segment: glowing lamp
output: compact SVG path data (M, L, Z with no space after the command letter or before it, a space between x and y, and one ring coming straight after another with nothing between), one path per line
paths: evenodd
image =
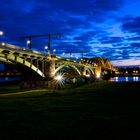
M4 35L3 34L3 31L0 31L0 36Z
M100 73L98 73L100 72L96 73L96 77L99 78L100 78Z
M60 81L62 80L62 75L58 75L53 79Z
M45 49L48 49L48 46L45 46Z
M90 77L90 74L87 74L84 76L89 77Z
M6 43L2 42L2 46L5 46L5 44Z
M27 44L30 44L32 42L29 40L27 40Z

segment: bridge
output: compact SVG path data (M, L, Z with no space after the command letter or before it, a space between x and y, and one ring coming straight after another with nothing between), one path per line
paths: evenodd
M65 73L72 73L73 75L86 76L95 76L99 77L101 73L101 69L103 69L97 65L93 63L92 64L87 62L80 61L80 62L70 59L57 56L53 54L47 54L37 51L24 48L18 46L5 43L0 45L0 62L4 63L9 64L17 65L25 67L30 70L41 78L44 79L48 80L50 79L54 79L55 75L59 74L58 73L63 71ZM113 71L113 68L102 68L108 70Z

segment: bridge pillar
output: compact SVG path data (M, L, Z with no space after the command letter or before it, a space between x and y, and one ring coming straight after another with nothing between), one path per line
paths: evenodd
M86 67L84 65L81 69L81 75L86 75Z
M98 78L100 78L101 74L101 67L99 66L98 65L95 69L95 76Z
M50 80L54 78L55 74L55 57L51 57L50 59L45 61L44 66L44 72L46 79Z

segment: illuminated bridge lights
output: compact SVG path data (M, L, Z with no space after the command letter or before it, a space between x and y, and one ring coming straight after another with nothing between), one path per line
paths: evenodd
M87 59L83 59L83 57L79 62L75 60L70 59L61 57L54 54L48 55L50 54L46 54L33 50L26 49L21 47L9 44L6 43L3 47L1 43L0 46L0 53L1 57L0 60L3 62L9 62L14 63L13 64L19 63L27 67L35 72L42 77L47 77L47 73L48 74L52 75L53 71L55 76L56 75L54 79L56 83L64 83L65 79L63 75L64 74L57 74L59 70L61 70L65 67L67 66L67 71L65 71L65 75L67 72L72 72L72 75L73 74L78 73L79 76L83 74L82 69L86 67L87 71L88 71L86 76L89 77L93 75L96 76L98 78L100 78L100 73L98 73L95 75L95 68L96 66L92 64L96 64L92 62ZM48 67L46 67L46 63L50 64L49 63L49 62L53 62L50 68L53 67L49 74L46 72ZM12 62L17 62L15 63ZM72 71L71 70L72 68Z
M100 73L98 71L96 74L97 79L98 78L100 78Z

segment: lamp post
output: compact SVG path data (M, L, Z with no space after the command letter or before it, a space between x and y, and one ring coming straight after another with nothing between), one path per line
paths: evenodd
M27 45L29 48L30 50L32 45L31 44L31 39L30 37L28 41L27 39Z
M53 55L56 51L56 50L55 48L53 51Z
M4 31L0 31L0 43L2 43L2 37L4 33L2 32Z
M77 55L76 57L77 61L79 58Z
M63 52L62 54L64 57L65 53L65 52Z
M7 45L3 42L0 44L3 46Z
M46 50L48 50L48 46L45 46L44 48L44 52L45 54Z

